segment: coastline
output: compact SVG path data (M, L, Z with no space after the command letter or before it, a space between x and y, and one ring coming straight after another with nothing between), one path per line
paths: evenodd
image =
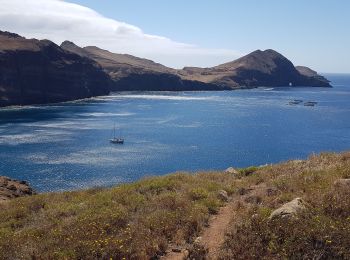
M52 106L66 104L72 104L80 102L94 100L92 99L107 97L111 95L120 93L121 94L131 94L140 93L144 94L155 93L197 93L206 92L210 93L215 92L235 91L244 90L248 90L266 88L275 88L279 89L290 88L289 86L275 86L271 87L267 86L260 86L252 87L242 86L242 87L231 89L224 89L202 90L177 90L173 91L165 90L154 90L156 91L150 90L149 91L141 90L112 91L107 95L101 95L84 98L69 100L60 102L44 103L37 103L22 105L16 105L0 106L0 111L3 111L7 109L15 110L16 109L35 108L43 106ZM324 87L299 86L298 86L293 86L292 88L298 89L298 88L302 89L303 88L313 89L317 88L324 89L334 88L334 86Z

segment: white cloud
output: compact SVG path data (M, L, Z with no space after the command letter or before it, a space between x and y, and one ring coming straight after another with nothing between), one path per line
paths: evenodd
M187 65L196 66L211 66L234 59L238 57L238 53L232 50L222 49L209 49L190 44L180 43L164 37L146 34L138 27L122 22L107 18L89 8L79 5L59 0L0 0L0 30L7 30L31 38L48 39L53 41L58 44L65 40L70 40L81 46L97 46L118 53L127 53L151 59L169 66L180 67Z

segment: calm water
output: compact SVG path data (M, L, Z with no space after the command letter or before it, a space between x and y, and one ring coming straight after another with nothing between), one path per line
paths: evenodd
M158 175L181 170L194 171L202 169L224 169L230 166L239 167L277 162L283 160L297 158L306 158L310 153L324 151L340 151L350 149L350 75L344 76L328 75L335 87L331 89L308 88L258 89L226 92L142 93L115 94L95 99L58 105L0 109L0 175L6 175L14 178L28 180L39 191L52 191L77 189L96 186L105 186L117 183L133 181L147 175ZM114 145L109 143L114 122L126 141L125 145ZM292 99L312 100L320 103L314 107L306 107L302 105L291 106L286 104Z

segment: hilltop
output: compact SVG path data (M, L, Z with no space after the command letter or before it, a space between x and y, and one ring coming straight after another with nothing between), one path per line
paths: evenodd
M0 259L160 259L180 259L184 257L192 259L264 259L350 259L349 239L350 235L350 188L350 152L340 154L326 153L311 156L306 160L293 160L274 165L238 169L230 168L223 172L178 173L160 177L152 177L133 183L125 184L110 188L102 188L70 192L42 194L15 199L0 204Z

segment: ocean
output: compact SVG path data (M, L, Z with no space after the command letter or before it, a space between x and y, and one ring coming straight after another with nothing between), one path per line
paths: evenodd
M214 92L149 92L113 93L108 96L60 104L4 108L0 109L0 174L22 180L27 180L38 192L61 191L90 188L134 181L147 176L161 175L178 171L222 170L231 166L238 167L269 164L291 159L304 159L311 154L326 151L338 152L350 149L350 75L326 74L335 88L261 88L245 90ZM112 137L114 123L116 127L116 133L125 139L124 145L111 144L108 140ZM316 106L311 107L300 104L290 106L288 102L295 99L318 102Z

